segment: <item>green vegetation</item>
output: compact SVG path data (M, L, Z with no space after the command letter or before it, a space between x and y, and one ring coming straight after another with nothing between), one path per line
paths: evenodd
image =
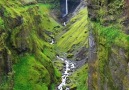
M127 81L129 81L127 78L128 74L127 75L128 69L128 62L129 48L129 44L128 25L128 1L120 0L91 0L90 3L94 7L92 8L89 7L89 12L91 19L94 22L91 22L93 26L92 28L93 34L95 38L95 42L96 44L95 49L96 49L95 53L94 53L96 57L90 60L91 61L89 64L89 70L91 71L89 74L89 80L91 81L89 85L89 88L95 90L104 90L105 88L109 90L116 90L127 89L129 88L128 84L129 84Z
M0 30L3 29L4 29L5 25L4 27L4 22L2 18L0 16Z
M57 47L58 47L64 51L72 51L72 49L75 49L73 47L77 46L75 45L80 46L85 46L87 44L87 40L86 40L88 36L88 15L87 17L88 13L87 8L82 8L84 9L80 10L80 12L71 19L69 24L68 25L66 29L69 30L64 34L59 38L60 37L56 37L60 39L57 40Z
M32 90L48 90L47 88L50 83L50 77L49 73L45 67L38 61L34 58L34 56L27 55L24 57L19 57L21 58L19 62L15 65L14 66L15 75L14 78L14 90L29 90L27 89Z
M67 86L70 86L71 90L72 88L76 88L76 90L88 90L88 72L87 74L88 70L88 64L85 65L81 67L70 76L70 80L72 81L70 85Z
M88 25L89 27L88 18L88 13L87 8L84 8L80 10L70 21L67 25L68 26L64 27L64 31L63 31L56 37L57 41L57 45L56 47L58 52L57 53L59 54L63 52L67 52L67 56L66 57L70 59L75 58L72 60L76 60L76 54L81 53L84 51L81 49L88 48L88 38L89 32ZM69 88L72 90L88 90L88 86L87 82L88 76L88 65L86 65L88 64L84 65L80 68L75 71L70 77L70 81L69 79L68 82L69 84L65 86L71 87ZM62 63L58 61L55 61L56 66L61 70ZM80 58L82 54L79 56Z
M67 58L71 58L75 55L72 54L68 54Z
M59 80L61 76L61 75L57 68L52 64L52 60L56 57L55 56L54 46L50 44L49 43L53 34L56 34L56 30L60 29L61 25L56 22L49 13L50 13L50 9L51 5L45 4L33 4L25 5L22 3L16 0L16 1L12 0L10 1L2 0L4 1L0 1L0 11L3 13L0 13L0 51L4 54L8 54L5 56L9 56L10 62L12 62L13 70L7 74L11 80L12 78L11 83L7 81L3 84L0 80L0 89L6 89L23 90L46 90L50 89L50 87L54 90L55 86L55 85ZM7 58L1 58L6 62ZM4 57L0 53L0 57ZM0 67L0 71L2 67Z
M112 73L114 72L118 74L118 72L113 71L114 67L117 67L117 62L121 62L120 65L123 63L125 63L122 57L124 56L125 57L127 58L128 52L122 52L123 54L123 56L120 55L120 48L124 50L128 50L129 48L129 43L128 38L129 36L123 32L121 31L121 27L118 26L120 25L113 24L108 26L104 26L99 23L93 22L92 22L94 30L94 34L96 39L97 47L98 49L96 53L97 53L97 57L95 63L91 64L91 66L93 66L95 71L92 75L93 83L94 88L96 89L101 88L102 90L104 89L103 85L105 82L109 85L108 87L112 90L119 90L120 87L114 84L115 83L114 78L115 77L119 78L118 77L120 76L114 74L112 77ZM125 84L123 85L127 85L126 82L127 84L126 80L123 78L126 78L126 76L125 74L121 72L120 80L122 76L123 77L122 82ZM97 86L97 81L99 81L98 78L100 78L100 87ZM114 63L111 62L115 62L115 66ZM111 66L112 64L113 66ZM125 81L126 83L124 83Z
M97 37L100 42L100 43L103 42L102 44L108 46L106 47L111 47L112 45L116 45L120 47L122 47L126 49L128 49L129 47L128 45L129 43L128 39L129 37L128 35L123 33L117 25L112 25L107 27L103 26L98 23L93 23L94 25L95 33L99 36L101 37Z
M0 90L55 90L55 88L61 79L61 71L63 70L64 62L60 60L56 60L56 55L62 56L67 53L64 57L76 61L87 59L88 51L95 55L93 55L94 60L90 60L90 64L85 64L81 67L76 70L69 78L67 85L70 89L77 90L88 90L88 69L91 70L90 74L90 78L92 78L91 85L92 83L93 90L104 90L106 86L108 90L118 90L121 88L128 89L129 82L128 81L128 74L129 70L128 66L129 60L128 61L129 51L129 36L124 32L128 30L128 21L124 21L129 17L124 17L121 15L128 14L127 10L123 10L124 6L124 0L109 0L107 3L106 0L91 0L89 5L93 5L94 6L80 8L80 10L72 17L67 26L62 29L62 27L58 22L52 18L55 17L51 11L54 7L59 7L59 2L56 0L42 0L40 1L44 3L38 3L39 0L1 0L0 3ZM94 51L92 53L89 49L89 41L88 43L90 29L92 29L95 41ZM91 22L91 27L90 26L88 16L90 16L96 22ZM56 41L55 44L49 44L53 38ZM127 30L122 31L123 28L127 28ZM89 8L90 12L88 15L88 8ZM55 1L56 5L52 4ZM51 4L48 4L49 1Z

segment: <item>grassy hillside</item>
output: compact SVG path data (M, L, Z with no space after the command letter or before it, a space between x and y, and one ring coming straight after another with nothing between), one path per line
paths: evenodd
M70 22L66 28L67 32L62 35L57 41L57 47L58 47L64 50L65 51L67 51L71 49L74 45L78 45L79 47L79 43L80 45L88 43L86 41L87 36L88 38L88 29L87 25L88 27L88 23L87 16L88 18L87 13L88 13L86 8L83 9L74 17L70 20Z

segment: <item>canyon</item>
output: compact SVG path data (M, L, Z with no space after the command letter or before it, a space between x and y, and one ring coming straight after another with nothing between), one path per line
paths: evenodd
M129 25L129 0L1 0L0 3L0 90L129 90Z

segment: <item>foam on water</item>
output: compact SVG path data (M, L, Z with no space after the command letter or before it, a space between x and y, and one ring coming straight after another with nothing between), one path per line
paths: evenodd
M57 58L63 61L64 61L65 64L65 68L62 75L62 81L60 85L58 86L58 90L63 90L63 87L65 87L67 83L67 79L71 73L75 68L75 64L72 62L66 59L62 58L58 56L57 57ZM67 86L65 89L66 90L70 90Z

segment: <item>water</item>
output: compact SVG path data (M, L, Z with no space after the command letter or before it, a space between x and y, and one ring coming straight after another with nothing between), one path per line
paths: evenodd
M92 36L89 36L89 46L91 47L95 46L94 39Z
M62 16L65 17L68 13L68 0L66 0L65 3L65 15Z
M68 13L68 0L66 0L66 16Z
M53 38L50 44L54 44L54 40Z
M66 59L62 58L58 56L57 57L57 58L63 61L64 61L65 65L65 66L62 76L62 81L60 85L58 86L58 90L63 90L63 87L65 87L67 83L67 80L73 71L74 71L75 67L75 63L72 62ZM66 87L65 90L70 90L69 87Z
M63 25L66 26L66 22L64 22Z

